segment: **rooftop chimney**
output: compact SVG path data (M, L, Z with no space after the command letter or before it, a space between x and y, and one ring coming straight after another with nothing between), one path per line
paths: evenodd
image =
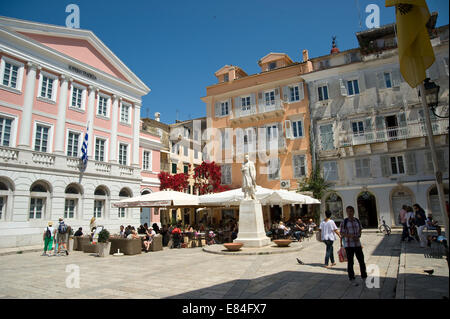
M302 51L303 61L304 62L308 61L309 60L309 56L308 49L307 51L306 49Z
M336 36L333 36L332 39L332 48L330 52L330 54L338 53L341 51L337 48L336 41Z
M155 115L155 120L159 122L160 122L160 113L159 112L155 112L154 117Z

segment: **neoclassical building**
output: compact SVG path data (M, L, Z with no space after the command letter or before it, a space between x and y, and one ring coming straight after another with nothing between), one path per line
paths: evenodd
M377 227L383 218L390 225L397 225L397 216L402 205L418 203L429 213L433 213L435 219L442 223L444 216L440 209L434 177L433 166L426 133L423 109L416 90L409 87L400 74L394 24L357 33L360 47L342 52L335 46L330 54L312 59L314 71L302 76L307 84L310 98L311 128L313 137L314 161L321 167L324 178L332 184L331 190L322 199L322 215L327 208L332 211L336 220L340 221L345 217L345 206L352 205L365 228ZM448 44L448 25L430 30L436 61L428 71L428 77L441 87L437 112L448 114L449 93ZM434 139L438 150L439 167L443 173L446 194L448 199L448 144L448 118L440 119L431 112Z
M121 224L138 224L140 220L140 209L114 209L112 203L126 197L135 196L146 190L151 191L158 190L159 151L162 147L159 136L141 132L140 116L141 98L151 90L90 31L0 17L0 214L0 247L12 247L42 243L42 233L49 220L55 221L63 216L71 226L87 229L91 218L96 216L98 225L102 225L115 232ZM88 134L88 164L84 171L81 166L81 148L86 131Z

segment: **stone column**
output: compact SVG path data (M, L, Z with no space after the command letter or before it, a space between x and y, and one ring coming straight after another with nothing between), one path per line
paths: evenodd
M96 159L94 157L95 143L93 133L94 124L95 110L95 97L97 89L92 86L88 86L88 98L87 117L89 126L88 131L88 157L92 159ZM83 138L84 140L84 135Z
M68 83L69 79L64 75L59 76L61 80L60 93L58 107L58 116L56 125L55 138L55 145L54 152L58 154L64 155L65 128L66 116L67 101L68 87Z
M27 65L28 72L26 81L26 85L24 95L24 102L22 115L20 129L20 135L18 145L18 147L31 149L30 136L30 131L32 127L32 115L33 107L35 96L34 97L37 71L41 69L41 67L34 63L28 62Z
M133 151L132 166L138 167L140 166L139 155L139 146L140 124L140 111L141 105L136 103L134 104L133 129Z
M109 151L110 151L109 162L113 163L117 163L118 162L117 153L117 147L118 149L117 141L118 119L118 107L119 99L117 95L113 95L113 98L111 114L111 119L112 123L111 128L111 141Z

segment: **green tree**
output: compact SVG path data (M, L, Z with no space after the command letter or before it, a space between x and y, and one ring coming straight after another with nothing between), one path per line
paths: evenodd
M318 163L309 176L299 180L297 192L312 192L314 198L321 200L324 195L329 189L331 187L331 183L327 182L322 176L320 166ZM314 217L318 223L320 217L320 210L318 205L314 205L313 208Z

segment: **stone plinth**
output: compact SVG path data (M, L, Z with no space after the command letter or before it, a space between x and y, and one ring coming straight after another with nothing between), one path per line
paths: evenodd
M255 248L267 246L271 244L271 240L266 235L264 227L263 216L262 211L262 207L259 201L255 200L243 200L240 205L239 212L239 228L238 237L232 242L239 243L243 243L245 247L255 247Z

